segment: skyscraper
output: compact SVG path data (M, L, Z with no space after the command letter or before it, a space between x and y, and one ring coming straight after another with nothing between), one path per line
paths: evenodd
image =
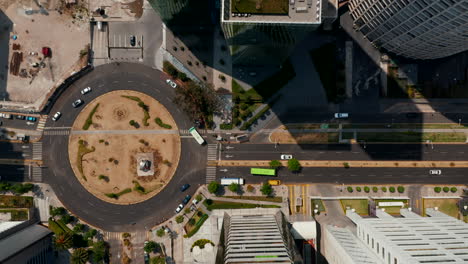
M360 31L376 46L387 50L396 54L415 59L434 59L449 56L463 51L468 50L468 0L351 0L349 4L350 14L354 22L355 29Z
M233 58L233 64L279 64L287 58L296 44L310 32L318 28L322 21L322 5L328 5L330 1L312 0L272 0L266 1L232 0L221 0L221 22L224 34L230 47L231 54Z

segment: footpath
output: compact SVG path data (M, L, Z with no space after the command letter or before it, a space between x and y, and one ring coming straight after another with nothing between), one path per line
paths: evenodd
M301 167L341 167L348 168L357 167L362 168L383 167L387 168L391 167L396 168L430 168L434 167L443 168L468 168L468 161L392 161L360 161L332 160L300 160ZM231 167L254 167L258 166L263 167L269 167L270 160L220 160L216 161L211 161L210 165L210 166ZM287 167L287 161L280 161L283 167Z

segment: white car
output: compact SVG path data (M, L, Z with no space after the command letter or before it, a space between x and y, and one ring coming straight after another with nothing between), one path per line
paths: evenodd
M178 213L183 209L184 205L183 204L179 204L179 205L175 211L177 213Z
M334 116L335 118L340 119L345 119L349 117L349 114L347 113L335 113Z
M282 160L288 160L293 158L293 156L288 154L282 154L281 157Z
M61 116L62 115L61 112L57 112L53 115L52 119L53 121L57 121Z
M90 92L91 92L92 89L89 87L84 88L82 91L81 89L81 94L84 95Z
M441 170L431 170L429 171L430 175L441 175Z
M168 80L167 78L166 83L172 87L172 88L176 88L177 86L177 84L173 81L169 79Z

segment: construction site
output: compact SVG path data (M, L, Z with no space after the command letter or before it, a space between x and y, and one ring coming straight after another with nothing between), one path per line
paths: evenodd
M3 108L37 110L49 94L66 78L86 65L89 46L89 31L88 12L85 4L80 1L55 1L51 0L37 1L7 1L0 2L0 46L2 50L0 57L0 99Z

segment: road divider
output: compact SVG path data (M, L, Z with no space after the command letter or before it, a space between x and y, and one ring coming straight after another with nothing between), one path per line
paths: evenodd
M37 165L39 166L43 164L42 160L23 159L0 159L0 164L5 165Z
M302 167L333 167L352 168L354 167L359 168L382 167L405 168L468 168L468 161L356 161L334 160L301 160L300 163ZM219 161L214 161L210 163L212 167L216 162L216 166L223 167L269 167L270 160L221 160ZM280 161L284 167L287 167L287 161Z

